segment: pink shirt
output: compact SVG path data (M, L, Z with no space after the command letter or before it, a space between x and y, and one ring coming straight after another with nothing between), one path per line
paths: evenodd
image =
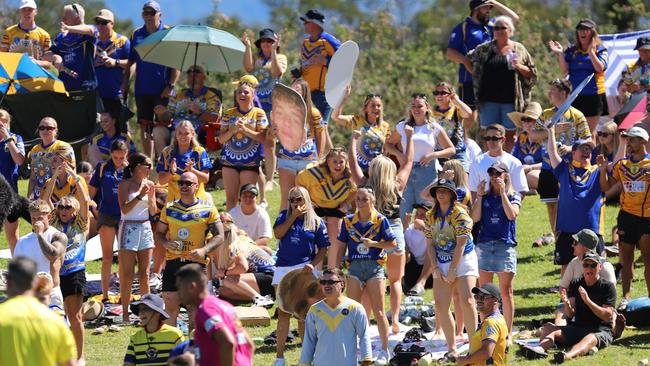
M219 366L219 347L212 339L214 332L224 327L232 334L235 339L236 345L235 366L252 366L252 346L248 343L245 330L237 317L234 307L230 304L213 296L209 296L202 301L197 310L195 320L196 327L194 339L197 346L199 347L200 355L199 365L204 366Z

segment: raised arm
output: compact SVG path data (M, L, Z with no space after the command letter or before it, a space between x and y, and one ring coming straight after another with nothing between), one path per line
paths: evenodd
M366 182L363 172L361 168L358 163L357 157L358 141L361 135L360 131L354 129L352 132L350 148L349 149L349 158L348 160L350 165L351 171L352 177L351 175L352 180L356 185L361 186Z
M41 224L41 232L35 231L41 251L47 257L50 262L53 262L64 254L68 240L66 235L58 231L52 236L52 241L51 243L47 241L43 234L42 223ZM35 230L39 230L36 227L37 224L35 224Z
M519 23L520 18L519 18L518 14L511 9L506 6L495 0L490 0L487 2L491 5L499 12L503 15L507 16L511 18L515 24Z
M354 115L343 115L343 109L344 105L348 98L351 93L351 86L347 84L343 98L338 106L333 109L331 114L331 118L336 124L344 127L348 127L351 123Z
M553 169L554 169L559 165L561 161L561 157L558 152L557 149L555 134L555 126L552 126L547 129L547 151L550 159L550 163Z
M247 73L252 73L254 70L254 62L251 44L251 42L246 31L242 35L241 40L245 46L245 50L244 54L243 59L244 68Z
M408 125L404 127L404 131L406 138L406 143L404 155L404 161L400 160L400 167L396 175L398 186L399 191L402 192L407 182L413 166L414 158L414 144L412 139L413 131L413 127Z

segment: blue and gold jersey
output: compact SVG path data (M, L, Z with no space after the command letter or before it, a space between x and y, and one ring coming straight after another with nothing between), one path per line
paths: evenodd
M572 126L565 132L556 132L556 141L564 145L572 146L574 142L591 138L591 133L586 119L583 113L574 107L570 107L562 116L558 122L558 124L563 123L572 123ZM541 119L544 121L550 120L557 111L556 107L544 109ZM544 147L542 151L543 154L542 169L548 170L552 170L548 153ZM534 127L537 129L540 127L536 126Z
M605 70L608 64L608 51L602 46L598 46L596 53L598 60L604 64L604 70L601 72L596 72L590 59L589 52L580 50L575 46L570 46L564 53L564 57L569 69L569 79L574 89L587 77L594 72L594 76L581 92L580 95L596 95L605 93Z
M454 145L456 150L456 154L462 153L466 151L465 137L464 134L463 119L460 114L460 110L455 107L452 104L447 110L443 110L437 107L439 106L434 107L432 115L441 127L443 128Z
M136 365L146 365L150 366L167 365L167 361L173 348L184 340L184 336L182 331L170 325L165 324L157 331L149 334L144 328L140 328L136 333L132 335L124 359L124 363L128 363Z
M242 133L238 132L228 141L223 145L221 156L221 161L224 166L243 166L254 167L259 165L262 158L261 144ZM230 126L234 126L239 119L243 119L246 125L257 132L268 129L268 120L265 112L260 108L254 107L249 111L244 113L235 107L227 110L224 114L220 128L223 132L230 128Z
M63 185L59 185L59 181L53 182L54 177L48 179L45 184L46 187L51 184L54 184L54 188L51 195L50 200L55 207L62 198L68 195L76 196L77 192L80 192L77 184L82 184L86 190L87 193L88 189L87 184L83 178L79 177L78 183L75 179L75 176L69 174L65 180Z
M272 92L276 84L280 82L280 77L273 77L271 70L271 58L265 58L261 50L254 63L254 70L252 74L258 79L259 84L256 90L256 94L261 105L265 112L269 113L272 108L272 102L271 98ZM276 60L281 68L286 69L287 65L287 57L282 54L276 54Z
M26 53L30 56L38 60L42 58L45 51L49 50L51 46L51 38L48 32L37 26L31 29L27 30L22 29L19 24L17 24L7 28L2 37L0 48L3 52Z
M137 152L135 144L132 140L128 133L124 133L116 134L112 137L110 137L105 133L101 133L94 136L91 141L91 145L96 145L101 155L101 159L105 161L110 158L110 153L111 147L114 141L119 140L125 141L129 148L129 154L133 154Z
M309 37L303 40L301 52L301 65L302 77L309 85L312 92L317 91L324 91L325 83L325 79L328 69L329 62L331 58L341 45L340 41L330 34L323 32L318 39L313 40ZM325 65L318 62L322 56L326 61Z
M638 83L642 81L646 82L650 82L650 64L642 64L641 60L637 59L635 62L628 64L626 68L622 74L622 79L627 86Z
M202 113L206 113L218 118L222 112L222 98L220 94L217 90L203 87L198 96L194 96L190 89L185 89L180 93L171 98L167 107L174 116L172 127L175 129L180 121L185 120L191 121L195 131L199 131L200 127L205 123L199 119L199 115L193 114L189 108L190 103L194 103L200 106Z
M194 261L189 257L189 253L193 250L198 249L204 246L210 226L220 222L219 213L215 207L201 200L197 200L194 204L187 206L179 200L168 204L161 210L160 222L168 225L168 232L167 236L169 240L178 241L182 242L183 246L181 250L166 250L166 260L183 259ZM206 264L209 261L205 257L200 263Z
M185 171L185 167L188 162L192 162L194 168L200 171L208 170L212 167L210 158L205 150L202 146L198 145L183 153L176 151L170 146L165 147L161 153L156 168L156 172L169 172L172 160L176 158L177 169L173 174L172 179L168 184L168 193L167 202L171 202L180 199L180 191L177 182ZM200 199L205 199L206 194L204 187L204 183L200 182L196 196Z
M98 164L95 169L92 177L90 181L90 185L97 189L97 194L95 198L100 197L99 206L99 212L110 216L114 218L121 218L121 213L118 201L118 187L123 177L124 172L124 168L116 169L112 159L109 159Z
M121 90L124 69L120 67L109 67L98 61L104 53L109 57L118 60L128 60L131 46L130 41L126 36L112 32L111 36L106 42L102 42L98 37L95 42L95 70L98 83L98 88L99 96L103 98L114 98L122 95Z
M67 223L62 222L57 214L54 214L50 221L50 225L65 234L68 239L63 263L60 270L60 275L68 275L85 269L86 234L88 227L88 219L84 220L78 213L71 222Z
M51 160L55 156L56 152L66 149L70 149L73 158L72 165L75 166L74 153L72 147L66 142L60 140L56 140L47 146L42 145L42 143L34 146L27 155L27 159L30 164L33 173L35 177L34 195L33 199L39 198L46 181L51 177L53 173Z
M512 155L518 159L524 165L531 165L536 164L542 162L543 158L543 154L545 151L542 144L540 144L531 140L530 137L526 131L523 131L518 137L513 148Z
M389 220L386 217L375 210L371 212L370 221L363 223L360 218L358 212L347 216L343 219L339 235L337 239L347 245L349 261L362 260L375 260L381 265L385 264L387 257L386 252L382 249L374 247L367 247L362 240L365 238L380 242L383 241L392 241L396 239L395 235L391 229Z
M327 208L336 208L346 201L350 195L355 193L357 189L356 185L348 178L341 179L335 182L333 180L326 168L318 165L314 165L305 169L298 174L296 178L297 185L304 187L308 190L312 201L316 207Z
M353 130L358 130L362 133L359 139L357 150L357 162L364 173L367 173L371 161L377 156L381 154L385 142L390 135L390 126L387 122L383 121L377 124L373 124L366 119L364 115L354 115L349 123L345 126Z
M482 346L484 341L495 343L495 347L491 357L485 361L478 363L472 363L471 366L484 366L488 365L503 366L507 365L507 355L506 350L508 341L507 340L509 333L507 325L503 316L498 311L485 318L479 326L479 329L471 336L469 352L470 355L477 352Z
M615 163L612 170L612 176L617 180L622 183L623 189L620 198L621 206L621 210L636 216L643 217L650 217L650 174L650 154L647 154L644 158L638 161L634 161L629 157L622 158Z
M21 155L25 156L25 148L23 138L19 135L9 131L7 139L0 141L0 172L10 184L15 191L18 192L18 166L13 160L8 144L13 141Z
M426 228L425 235L428 239L432 239L436 250L436 254L438 262L443 263L448 263L452 261L457 242L457 238L463 236L467 237L467 242L463 254L467 254L474 250L474 246L471 232L473 224L472 220L466 210L460 205L452 205L444 215L438 208L433 208L426 213L425 220L425 226Z

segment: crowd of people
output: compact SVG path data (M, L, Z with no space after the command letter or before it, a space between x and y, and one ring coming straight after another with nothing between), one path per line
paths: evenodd
M534 58L521 43L512 40L520 16L497 0L470 0L470 15L451 31L447 52L448 59L459 64L458 93L449 81L432 82L430 92L415 91L405 102L407 113L398 123L385 122L382 95L371 92L355 114L343 114L354 86L348 86L340 105L329 106L324 94L329 62L341 43L328 29L324 14L312 9L300 17L306 35L299 52L300 66L287 75L287 56L280 53L281 35L266 27L255 40L243 33L245 75L238 80L233 99L224 99L220 89L206 85L206 70L198 64L181 71L142 60L135 49L148 35L166 29L159 3L149 0L141 7L144 24L127 37L114 31L115 15L104 8L87 25L81 4L65 5L59 34L53 39L35 23L38 10L35 0L20 0L20 22L4 31L0 51L28 53L41 67L56 69L67 90L95 90L101 100L96 133L77 147L58 139L59 121L47 116L37 124L40 141L27 150L22 137L10 131L12 116L0 108L0 170L7 184L18 193L18 166L29 163L28 194L32 231L21 237L17 215L9 215L3 226L12 256L7 275L7 300L0 305L0 353L15 365L41 364L84 365L86 356L82 307L86 285L85 251L88 240L98 234L101 245L101 295L104 302L113 301L110 286L115 240L118 244L119 297L125 325L136 315L143 328L133 335L124 358L124 365L151 364L252 365L253 344L229 302L272 307L282 278L296 269L314 275L325 298L311 306L299 325L302 346L300 365L389 364L388 336L405 329L398 319L404 296L419 296L432 287L437 327L447 342L446 363L505 365L516 313L513 291L517 267L517 220L524 198L536 195L546 205L551 233L543 233L533 246L555 243L554 263L560 267L560 306L555 323L544 326L540 346L524 348L526 357L545 357L554 344L571 347L554 355L556 363L583 355L612 343L614 318L630 301L635 248L640 248L647 290L650 295L650 169L648 119L624 130L611 120L629 95L650 89L650 38L637 39L638 60L624 69L616 98L605 97L604 79L608 56L592 19L578 20L574 43L565 49L558 41L549 41L549 52L556 54L561 74L548 85L548 108L531 99L532 91L539 88ZM295 152L282 146L278 139L278 119L287 117L274 106L273 89L284 81L306 102L306 138ZM618 303L612 266L605 258L604 202L620 205L616 231L623 290ZM133 77L141 146L137 148L120 113ZM292 315L278 308L275 366L286 365L284 353ZM225 211L220 213L205 185L220 171L225 193ZM593 73L593 77L555 125L546 124L567 101L573 89ZM280 213L270 212L266 192L273 190L277 172L281 194ZM376 321L382 349L373 356L368 335L370 314ZM42 271L51 283L45 299L36 299L32 284ZM332 146L329 130L339 128L351 131L349 146ZM39 306L38 301L63 308L70 330ZM176 326L182 308L187 309L193 329L189 340ZM467 333L470 353L460 357L455 344ZM148 283L153 277L162 280L161 294L152 294ZM138 280L139 301L132 302L133 280ZM176 87L184 71L189 89ZM385 292L390 291L390 317L386 313Z

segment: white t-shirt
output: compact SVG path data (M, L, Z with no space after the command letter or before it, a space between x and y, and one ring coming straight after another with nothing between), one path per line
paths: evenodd
M583 275L582 260L577 257L574 257L567 266L567 267L560 281L559 286L565 288L569 288L570 283L575 280L580 278ZM602 268L599 274L603 281L612 283L616 286L616 280L614 268L612 264L605 260L602 260Z
M471 192L477 192L479 183L482 181L489 182L489 176L487 171L495 162L500 161L506 165L510 174L511 184L515 192L525 193L529 190L524 172L520 161L509 153L503 152L499 157L493 157L489 155L489 152L485 152L477 157L473 160L469 172L469 187Z
M427 255L426 250L427 250L427 246L425 234L421 231L414 228L412 223L407 229L404 234L405 242L407 248L418 265L423 265Z
M51 262L43 253L38 242L38 239L35 233L32 232L18 239L14 253L14 258L21 256L27 257L35 261L37 265L37 272L42 272L51 273ZM43 235L47 241L51 243L52 237L58 230L51 226L44 232Z
M412 138L414 149L414 162L417 163L427 154L436 151L437 139L439 133L443 131L442 127L436 122L432 122L430 123L426 123L422 125L417 125L413 126L414 131ZM406 146L406 136L404 132L404 128L406 124L406 121L402 121L397 124L396 129L401 137L401 144L404 149Z
M471 162L478 156L483 153L480 146L473 139L467 138L466 141L466 149L467 153L468 161Z
M229 210L229 213L232 217L235 225L246 232L248 236L254 240L264 237L268 238L272 238L272 228L269 215L266 210L262 209L260 206L256 206L256 210L250 215L246 215L242 212L240 204Z

